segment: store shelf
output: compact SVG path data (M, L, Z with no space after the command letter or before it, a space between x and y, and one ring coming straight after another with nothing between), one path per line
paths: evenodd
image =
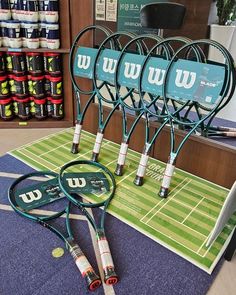
M68 68L69 60L69 55L71 44L71 25L72 27L70 12L70 0L64 0L59 2L59 15L60 37L61 48L53 50L46 48L31 49L27 48L14 48L0 47L0 52L48 52L59 53L61 54L62 70L63 87L64 107L64 118L61 120L54 120L50 118L42 121L34 118L27 121L22 121L16 118L11 121L4 121L0 119L0 129L3 128L7 129L8 128L64 128L73 126L74 122L73 96L72 85Z
M71 127L73 124L72 120L63 120L65 119L59 120L54 120L49 118L45 120L40 121L33 118L27 121L23 121L16 118L10 121L0 121L0 129L20 128L64 128Z
M24 48L12 48L4 47L0 47L0 52L45 52L62 53L69 53L70 51L70 49L66 48L53 49L43 48L34 49Z

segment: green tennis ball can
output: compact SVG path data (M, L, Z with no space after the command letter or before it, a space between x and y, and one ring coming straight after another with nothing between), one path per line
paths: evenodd
M0 99L0 117L4 120L9 120L13 119L14 115L13 110L13 103L11 98L6 98L8 99Z
M8 82L7 77L6 75L2 76L0 78L0 98L6 98L8 96L9 92L9 86Z

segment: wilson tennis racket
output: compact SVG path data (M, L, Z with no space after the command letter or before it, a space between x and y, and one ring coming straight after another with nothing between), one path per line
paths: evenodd
M98 100L99 120L98 125L98 129L94 146L92 154L92 161L98 161L98 157L100 152L101 147L105 130L112 116L117 109L122 109L121 105L121 101L117 94L116 90L114 86L115 80L110 81L111 90L114 95L112 96L113 100L109 95L105 95L102 86L101 88L101 83L106 83L109 79L109 75L113 75L116 71L117 67L117 60L104 56L104 52L108 52L109 43L114 43L118 44L116 53L116 59L122 51L123 43L127 44L127 39L132 40L136 35L126 32L117 32L119 33L114 33L107 37L101 44L99 48L95 59L93 71L93 80L96 93L96 96ZM132 89L124 87L125 94L125 98L130 101L130 104L134 106L136 105L135 96ZM102 82L98 78L99 76L97 64L101 64L99 63L103 63L103 69L107 76ZM111 109L106 117L104 115L104 105L108 104L111 108ZM138 44L137 48L139 52L143 52L142 45Z
M101 285L101 281L100 279L76 242L73 236L70 221L70 214L71 204L64 198L60 199L62 193L58 186L57 174L52 172L31 172L33 173L26 174L15 180L10 187L8 191L8 199L13 209L21 216L39 224L57 235L65 244L81 274L84 279L89 290L93 291ZM63 232L51 223L64 214L66 214L66 228L67 236ZM40 209L40 215L38 214L36 209L31 209L38 205L40 201L44 205L42 208L46 214L44 215ZM39 176L41 179L40 184L31 179ZM56 200L58 201L47 206L45 211L45 206L50 200ZM45 179L42 185L42 178Z
M236 128L221 126L211 126L205 130L203 135L207 137L232 137L230 138L236 137Z
M114 265L109 246L105 233L105 221L106 211L115 193L116 185L113 174L103 165L99 163L87 160L76 160L68 163L61 168L59 175L59 186L68 199L76 206L77 206L86 217L94 229L96 234L99 251L100 252L104 275L104 282L108 285L115 285L118 281L118 277L115 271ZM100 193L94 193L90 190L89 192L81 194L79 190L83 187L86 188L86 183L83 179L83 173L93 173L94 177L92 184L97 187L100 187ZM100 208L98 220L97 222L93 216L93 212L89 211L92 208ZM92 202L83 202L83 198ZM102 172L102 176L95 176ZM73 173L77 173L77 176L73 174Z
M85 116L88 109L91 103L95 101L96 93L92 84L92 82L89 89L82 89L82 85L84 84L84 78L79 76L75 71L75 65L82 69L87 67L89 62L85 55L81 54L78 54L78 49L86 42L86 38L92 34L97 32L101 32L105 37L109 36L112 32L110 30L104 27L100 26L88 26L79 32L75 39L73 43L70 51L69 62L69 70L71 79L75 93L76 97L77 105L77 114L75 130L73 140L71 152L75 154L79 152L79 145L82 128ZM87 97L86 103L82 107L81 94ZM104 86L104 82L100 87ZM105 85L107 86L109 92L109 86Z
M152 48L147 55L142 66L141 70L141 74L139 78L139 93L144 107L145 115L145 143L136 174L134 181L134 185L140 186L143 184L144 178L146 171L151 150L155 142L165 126L170 123L169 120L169 116L166 110L166 106L161 95L154 103L154 105L158 104L156 108L153 108L151 102L147 103L145 98L147 94L143 89L145 85L142 84L143 79L146 68L149 68L151 74L149 78L152 78L153 84L161 85L163 77L164 78L163 71L162 76L162 80L160 72L154 70L153 61L154 54L158 49L159 53L161 47L162 56L158 56L163 60L170 60L173 55L172 44L176 42L183 44L187 44L191 41L189 39L180 37L174 37L161 41ZM172 109L173 113L179 118L181 113L185 108L189 106L189 102L185 102L178 106L176 102L169 98L166 98L168 106ZM152 121L160 122L160 126L156 128L154 133L151 136L150 127ZM190 50L187 50L185 54L188 57Z
M170 119L170 124L171 130L170 134L171 140L171 150L168 161L163 178L161 188L158 195L162 197L167 197L171 181L174 171L177 157L186 142L191 135L209 119L217 113L219 109L231 99L235 88L235 72L232 58L222 45L214 41L208 40L197 40L180 48L173 57L168 66L166 72L163 85L163 95L167 113ZM219 67L220 74L219 75L219 86L217 89L217 93L215 93L210 96L205 94L210 84L216 85L216 81L210 81L208 77L215 77L215 68L211 68L211 64L205 63L202 64L200 77L197 86L196 85L194 96L191 101L192 107L197 117L194 119L184 121L180 121L170 109L167 102L167 93L170 86L170 78L173 67L180 53L188 47L194 46L205 45L213 46L221 52L225 60L225 64ZM189 129L189 131L183 139L176 148L175 142L174 123L181 124ZM204 114L199 114L199 106L201 107L206 105ZM192 80L195 76L191 74ZM209 72L213 72L210 76Z
M137 91L137 87L133 89L136 99L135 104L131 104L127 99L127 95L122 87L119 83L121 63L127 63L124 61L125 55L131 52L132 47L139 45L146 45L146 43L154 42L154 45L162 40L160 37L148 34L145 35L141 35L134 38L127 43L122 50L117 63L117 69L115 73L115 82L116 92L119 98L122 114L122 140L118 157L117 166L116 164L115 174L119 176L123 175L123 169L124 167L130 139L138 123L142 117L144 117L146 111L144 105L146 101L141 101L139 93ZM155 103L158 98L159 97L151 94L147 94L146 99L148 98L150 101L149 105L152 105L158 113L158 108ZM128 121L127 114L131 114L135 115L135 119L133 121L129 127L127 123ZM143 53L147 54L149 50L147 46L143 46Z

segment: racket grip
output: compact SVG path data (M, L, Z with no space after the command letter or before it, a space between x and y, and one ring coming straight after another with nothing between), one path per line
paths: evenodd
M97 132L96 138L94 146L91 160L95 162L99 161L98 160L98 157L99 155L102 142L103 138L103 133L99 132Z
M117 283L118 281L118 277L115 271L114 265L110 250L108 242L105 235L104 231L98 231L97 234L97 240L100 254L101 258L104 275L104 282L108 285L113 285Z
M82 276L85 280L88 288L90 291L94 291L95 290L101 285L101 281L100 277L96 274L93 268L87 259L78 245L74 242L70 242L70 246L69 250Z
M78 150L80 139L81 134L82 126L81 124L76 124L75 129L73 140L72 148L71 149L71 153L76 154L77 154L79 150Z
M142 154L139 164L136 176L134 180L134 184L138 186L142 186L143 184L144 177L146 172L147 162L148 164L149 155L145 154Z
M173 160L172 162L169 160L166 167L163 178L161 186L159 193L159 196L163 198L166 198L168 196L169 190L170 185L172 177L174 172L175 166Z
M124 142L122 142L121 145L120 149L119 154L118 160L115 172L114 173L118 176L122 176L123 174L123 168L125 164L126 157L128 148L128 144Z

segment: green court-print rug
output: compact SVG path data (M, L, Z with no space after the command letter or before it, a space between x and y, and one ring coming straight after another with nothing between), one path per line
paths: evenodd
M171 191L167 199L162 199L157 195L160 186L165 164L155 159L150 158L143 187L137 187L133 183L140 157L139 153L129 150L127 159L125 172L122 177L116 177L117 189L115 196L110 205L108 212L147 236L183 257L205 271L211 273L227 246L236 223L236 213L232 216L223 230L211 247L207 248L205 244L218 216L229 190L176 168L171 187ZM72 160L79 159L90 159L95 139L94 135L86 132L82 132L79 154L73 156L70 152L74 129L70 128L58 133L40 139L10 152L11 155L23 161L37 170L50 170L58 172L61 166ZM107 166L111 171L115 170L119 149L119 145L104 139L99 159L101 163Z

